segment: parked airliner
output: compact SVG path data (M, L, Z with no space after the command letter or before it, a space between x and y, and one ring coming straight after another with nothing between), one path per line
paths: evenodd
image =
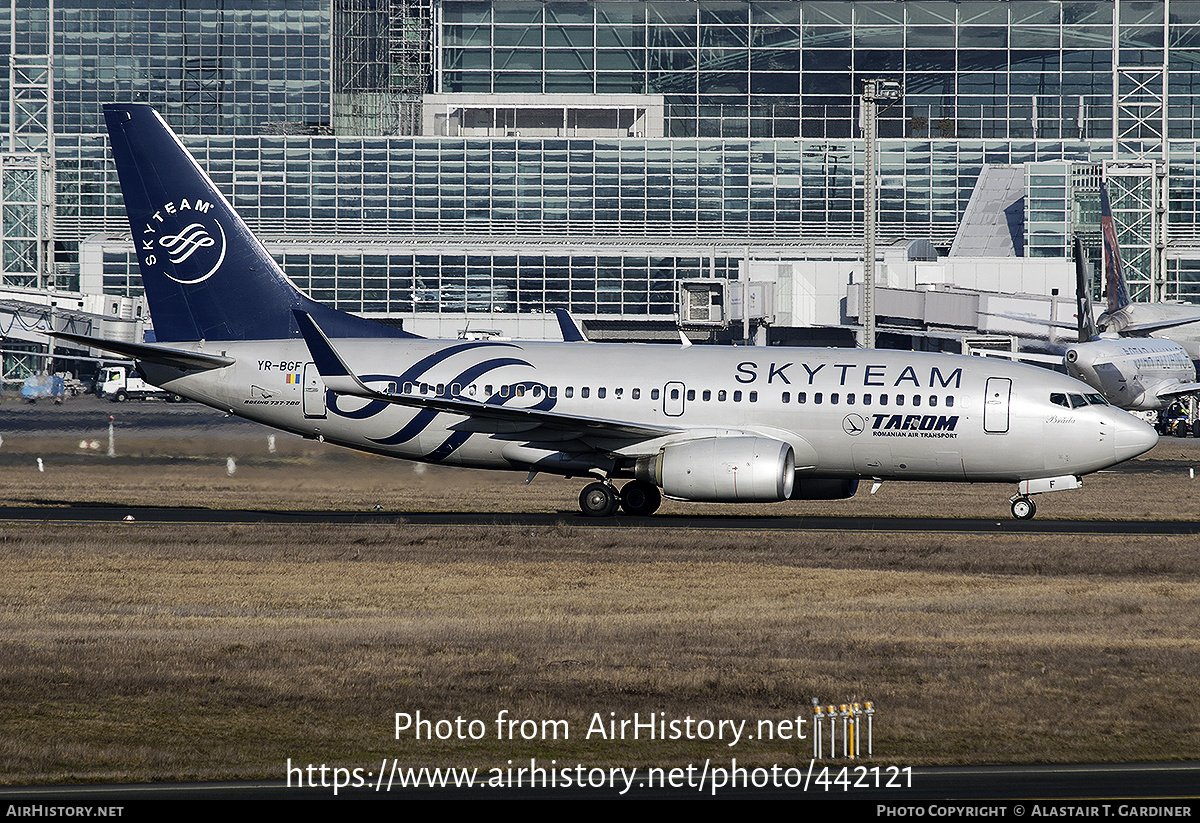
M1068 373L1100 391L1108 401L1124 409L1149 410L1162 409L1182 396L1200 392L1194 363L1181 345L1170 340L1146 337L1102 338L1093 319L1089 275L1083 255L1082 242L1076 237L1074 244L1077 285L1077 310L1079 343L1066 350L1064 361ZM1109 253L1117 271L1116 279L1110 286L1110 293L1117 290L1127 294L1115 237Z
M319 304L297 290L155 111L142 104L105 105L106 121L158 343L132 344L60 335L133 356L148 380L176 394L288 431L369 452L443 464L589 477L579 502L586 515L651 514L664 495L681 500L732 502L848 498L861 478L1014 483L1013 516L1033 517L1033 494L1079 487L1082 477L1145 452L1158 440L1153 429L1070 377L1021 364L952 355L861 349L749 348L588 343L572 333L562 342L426 340Z
M1097 318L1098 329L1102 332L1116 333L1124 337L1148 337L1153 333L1176 328L1171 338L1185 348L1194 360L1200 357L1200 306L1182 303L1133 303L1130 298L1116 235L1116 230L1106 184L1100 186L1102 235L1105 248L1105 284L1107 292L1107 310Z

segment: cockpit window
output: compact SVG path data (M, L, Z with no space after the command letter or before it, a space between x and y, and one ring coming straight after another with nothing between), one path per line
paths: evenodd
M1052 393L1050 396L1050 402L1057 405L1069 408L1070 405L1065 394L1061 393Z
M1082 395L1070 395L1071 408L1079 408L1087 405L1087 402Z
M1108 401L1100 394L1095 393L1085 395L1085 397L1090 404L1097 405L1109 405Z

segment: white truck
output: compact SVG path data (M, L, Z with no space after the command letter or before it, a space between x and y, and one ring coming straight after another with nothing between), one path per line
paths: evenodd
M116 402L123 402L130 399L158 398L173 401L182 399L157 387L147 383L125 366L105 366L100 372L94 385L97 396Z

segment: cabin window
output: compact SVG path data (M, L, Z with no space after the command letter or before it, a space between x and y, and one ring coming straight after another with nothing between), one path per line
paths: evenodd
M680 393L678 389L672 389L670 393L670 400L678 400L680 397Z
M548 397L553 398L557 398L558 391L556 386L550 386L547 390Z
M815 392L813 402L816 404L822 404L823 400L823 394L820 392Z
M912 401L912 405L915 407L919 407L921 404L921 398L918 394L917 396L913 396Z
M807 401L807 396L806 392L798 392L797 395L796 402L799 404L805 404Z
M727 398L727 390L719 390L717 398L719 402L725 402Z
M619 400L622 399L623 391L623 387L617 387L614 391L615 399Z
M790 392L783 392L781 395L781 402L785 404L790 403Z
M847 405L855 405L855 393L848 393L846 396L846 401Z
M493 393L493 386L490 384L485 385L484 394L490 397Z
M597 390L597 395L598 399L604 399L606 396L606 387L599 387Z
M711 390L703 390L702 397L703 401L707 402L711 400Z
M589 398L590 394L590 387L581 387L580 394L581 398Z
M542 393L542 387L536 385L532 387L532 396L536 398L541 397Z
M888 395L884 394L879 395L879 406L886 406L888 403Z
M945 398L945 406L950 408L954 406L954 396L949 396Z
M871 405L872 401L872 394L866 392L862 397L862 401L863 405L867 405L867 406Z
M423 383L420 386L420 393L424 395L430 393L430 388L429 384Z
M410 382L405 382L403 385L403 394L413 394L414 384Z
M928 405L931 407L937 407L937 396L930 396L928 399Z
M904 406L904 396L899 394L895 397L895 406Z
M687 390L686 395L686 400L690 402L695 400L696 393L695 390Z
M574 388L570 386L564 388L564 398L572 398L574 395Z
M515 396L520 397L524 397L525 392L525 388L523 384L518 384L515 388Z
M636 400L640 399L640 388L634 388L631 392L631 399Z
M477 388L475 384L471 384L468 388L468 393L471 397L475 396L477 392Z
M757 391L750 391L748 397L749 402L756 403L758 398L758 394Z
M506 385L502 385L500 388L500 395L503 399L509 397L510 390L510 386Z
M739 390L735 390L733 393L733 402L741 402L742 398L742 392Z
M660 390L656 388L651 390L651 400L658 400L660 396Z
M837 405L839 402L839 393L834 392L830 394L830 403L833 405Z

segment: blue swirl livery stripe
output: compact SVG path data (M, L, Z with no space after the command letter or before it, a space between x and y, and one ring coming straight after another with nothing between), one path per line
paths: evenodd
M493 395L486 401L486 405L505 405L507 401L514 398L518 387L522 387L526 391L531 391L535 386L543 389L543 399L529 409L540 411L550 411L556 404L556 399L549 396L548 388L545 384L530 382L521 382L510 385L507 398L498 394ZM473 432L454 432L446 440L431 452L424 456L424 460L430 462L441 462L447 458L472 436Z
M435 411L423 410L399 431L385 438L369 438L374 442L381 445L397 445L413 439L432 423L437 414ZM496 358L469 367L450 381L452 383L469 383L492 370L509 365L531 365L526 361L514 358ZM372 401L368 405L377 402L385 406L390 405L383 401ZM376 379L389 379L385 377L372 376ZM359 413L366 411L366 406Z
M485 347L501 347L520 348L514 344L479 341L452 346L434 353L420 360L408 369L397 378L398 385L411 381L415 381L431 368L441 362L460 352Z
M485 347L505 347L520 348L514 344L506 343L493 343L485 341L455 345L439 351L420 360L400 375L396 376L383 374L364 375L359 378L364 382L386 381L395 382L401 389L406 382L416 382L432 367L458 353ZM331 391L326 391L326 407L338 416L347 419L362 420L379 414L391 404L381 400L371 400L357 410L348 411L340 409L338 405L338 395ZM493 359L469 368L450 382L469 382L492 368L507 364L530 365L527 361L510 359Z
M374 443L387 446L397 445L408 441L416 437L433 422L439 412L432 410L420 410L401 430L390 436L378 439L370 438Z

